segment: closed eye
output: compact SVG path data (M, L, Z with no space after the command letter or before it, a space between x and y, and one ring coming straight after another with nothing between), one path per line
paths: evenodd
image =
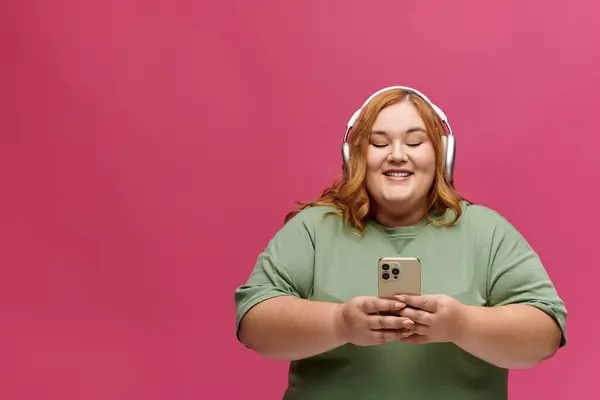
M387 146L387 144L374 144L374 143L371 145L377 148L382 148Z
M412 147L417 147L422 144L422 142L420 143L413 143L407 144L407 146Z

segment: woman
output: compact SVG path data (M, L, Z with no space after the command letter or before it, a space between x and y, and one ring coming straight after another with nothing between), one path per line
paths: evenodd
M565 323L567 312L537 255L512 225L491 209L467 202L452 187L453 141L445 115L423 95L411 88L393 87L375 93L351 119L352 131L347 145L344 139L344 173L337 183L324 191L319 200L304 205L287 217L284 227L275 235L259 258L246 284L235 290L238 340L261 355L275 360L290 360L289 386L284 399L507 399L508 369L531 367L554 355L566 342ZM378 259L392 256L417 257L422 263L422 295L400 295L393 299L377 298Z

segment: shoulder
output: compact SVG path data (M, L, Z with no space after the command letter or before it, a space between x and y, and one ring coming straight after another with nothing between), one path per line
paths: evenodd
M302 210L287 222L290 226L295 226L302 225L311 230L328 225L335 224L342 224L342 218L331 214L338 212L339 210L334 207L328 206L311 206Z
M280 254L284 253L297 255L302 258L298 253L307 254L315 248L317 242L323 238L328 238L335 236L333 227L336 223L343 225L341 218L335 215L329 216L326 214L337 211L334 207L316 206L311 206L300 211L280 227L271 239L267 247L267 252Z
M465 203L463 214L460 219L460 224L470 230L482 235L488 235L498 237L511 237L517 239L521 237L520 233L514 225L504 216L499 212L487 206L469 203Z
M479 226L484 227L489 227L499 225L510 224L506 218L497 211L489 207L483 205L470 203L465 201L462 205L463 212L459 220L459 223L473 227Z

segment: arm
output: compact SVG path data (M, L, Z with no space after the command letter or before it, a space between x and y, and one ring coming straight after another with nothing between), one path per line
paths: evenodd
M399 301L405 301L408 307L399 313L416 322L413 335L401 340L407 343L452 342L465 351L500 368L529 368L554 355L559 347L564 346L566 342L565 324L567 312L539 258L515 228L496 214L480 209L476 220L480 241L477 249L482 256L481 263L487 262L488 266L485 290L486 306L473 306L465 305L446 295L398 296Z
M279 296L265 301L253 307L242 320L239 336L242 343L267 358L278 360L295 360L309 357L320 354L338 347L346 343L337 332L335 320L341 304L308 301L289 296Z
M513 369L529 368L554 355L560 345L562 334L560 327L552 318L542 311L532 306L520 304L513 304L499 307L481 307L467 306L464 313L464 324L461 337L454 343L459 347L481 359L502 368Z
M309 357L329 351L347 343L363 346L377 345L397 340L403 336L403 329L414 326L414 321L407 318L390 315L402 309L406 304L390 299L382 299L370 296L357 296L342 304L335 304L297 299L291 297L275 298L266 301L250 310L244 318L244 327L241 333L241 340L248 343L264 356L275 359L296 360ZM380 315L383 311L387 315Z
M487 307L467 307L465 336L456 344L465 350L500 367L509 368L529 368L554 355L558 349L566 343L566 322L567 311L540 259L517 229L497 213L491 213L485 221L487 226L493 227L489 236L485 236L489 251L488 264Z
M281 228L258 257L253 270L245 284L237 288L234 296L237 310L237 331L240 342L267 358L282 360L292 360L308 357L327 351L345 343L335 335L334 318L335 311L340 305L332 303L309 301L314 277L315 242L315 228L320 222L322 217L315 210L307 209L294 217Z
M268 358L280 360L298 360L327 352L347 343L363 346L374 345L397 340L402 328L415 323L402 317L378 315L381 311L396 312L405 306L395 300L372 297L358 296L342 304L314 301L310 301L314 280L316 235L315 230L321 228L323 211L307 209L294 217L278 232L258 258L255 266L246 283L235 290L237 332L239 340L248 347ZM323 235L328 233L319 231Z

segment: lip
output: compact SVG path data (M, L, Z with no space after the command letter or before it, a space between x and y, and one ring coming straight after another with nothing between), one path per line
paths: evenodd
M396 182L401 183L399 182L404 182L408 180L412 177L414 173L411 171L407 169L403 168L394 168L392 169L388 169L383 172L384 177L389 181ZM391 172L394 173L408 173L408 176L392 176L386 174Z
M393 169L388 169L383 172L385 174L392 172L395 173L408 173L412 175L413 173L411 170L403 168L391 168Z

